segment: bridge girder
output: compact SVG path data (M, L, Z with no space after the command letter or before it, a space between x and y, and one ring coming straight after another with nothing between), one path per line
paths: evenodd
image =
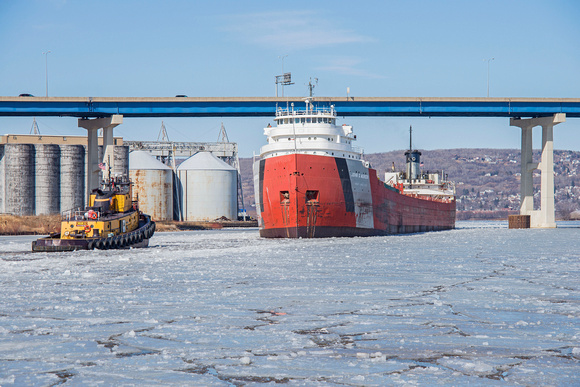
M0 116L65 116L83 118L95 118L106 117L117 114L127 117L230 117L273 116L278 107L286 108L292 104L297 108L301 108L306 98L292 97L285 98L269 97L210 97L180 98L119 98L65 97L0 97ZM529 118L549 116L563 112L568 118L580 117L580 99L574 98L432 98L410 97L399 98L385 97L314 97L311 102L316 106L326 106L333 105L340 116L414 116L437 117L492 117Z

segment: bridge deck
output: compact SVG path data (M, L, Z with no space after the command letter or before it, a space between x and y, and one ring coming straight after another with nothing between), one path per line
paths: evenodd
M0 97L0 116L63 116L92 118L120 114L126 117L171 117L274 116L277 106L284 107L293 103L296 108L304 108L304 98L300 97L190 97L143 98L121 97L110 98L102 97ZM388 97L314 97L314 103L324 106L333 105L340 116L437 116L458 117L462 116L485 117L535 117L548 116L557 113L565 113L568 118L580 116L580 98L431 98L409 97L400 98Z

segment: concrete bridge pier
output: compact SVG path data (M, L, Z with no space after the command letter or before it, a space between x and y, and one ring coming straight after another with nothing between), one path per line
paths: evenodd
M103 176L106 180L109 176L109 170L113 170L114 166L114 140L113 129L118 125L122 123L123 119L123 115L113 115L108 117L93 119L78 119L78 126L87 129L88 134L87 157L87 191L89 196L92 190L99 187L99 171L100 173L99 163L106 164L103 172ZM98 160L98 130L103 128L103 160Z
M520 127L522 131L521 144L521 196L520 215L530 215L530 226L533 228L555 228L554 177L553 154L553 127L560 123L565 122L566 115L562 112L548 117L541 117L528 119L510 118L510 125ZM541 160L538 164L533 162L532 151L532 129L537 126L542 126L542 145ZM533 195L533 171L539 168L541 172L541 203L540 210L534 210Z

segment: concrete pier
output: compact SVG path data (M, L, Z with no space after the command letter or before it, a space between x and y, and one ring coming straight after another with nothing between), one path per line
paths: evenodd
M89 196L92 190L99 187L99 171L100 173L99 163L105 164L105 168L103 171L103 176L106 180L109 176L109 170L113 170L114 166L114 140L113 129L123 122L123 115L113 115L108 117L93 119L78 119L78 126L87 129L88 140L87 149L87 191ZM103 128L103 159L98 161L98 130Z
M542 117L526 119L514 118L510 118L510 125L520 127L522 131L521 142L521 196L520 215L530 215L530 226L533 228L555 228L554 177L553 152L553 126L566 121L566 115L562 113L558 113L548 117ZM538 164L533 162L532 135L532 129L537 126L542 126L542 145L541 160ZM541 205L539 210L534 210L533 195L533 171L540 168L541 174Z

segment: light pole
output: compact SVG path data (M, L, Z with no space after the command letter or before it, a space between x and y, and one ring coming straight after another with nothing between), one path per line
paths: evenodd
M45 67L46 85L46 97L48 97L48 69L47 62L48 54L52 52L51 51L48 51L43 53L44 56L45 54Z
M492 58L487 59L487 96L489 99L489 88L490 70L490 61L494 60L493 56ZM482 61L486 61L486 59L485 59Z

